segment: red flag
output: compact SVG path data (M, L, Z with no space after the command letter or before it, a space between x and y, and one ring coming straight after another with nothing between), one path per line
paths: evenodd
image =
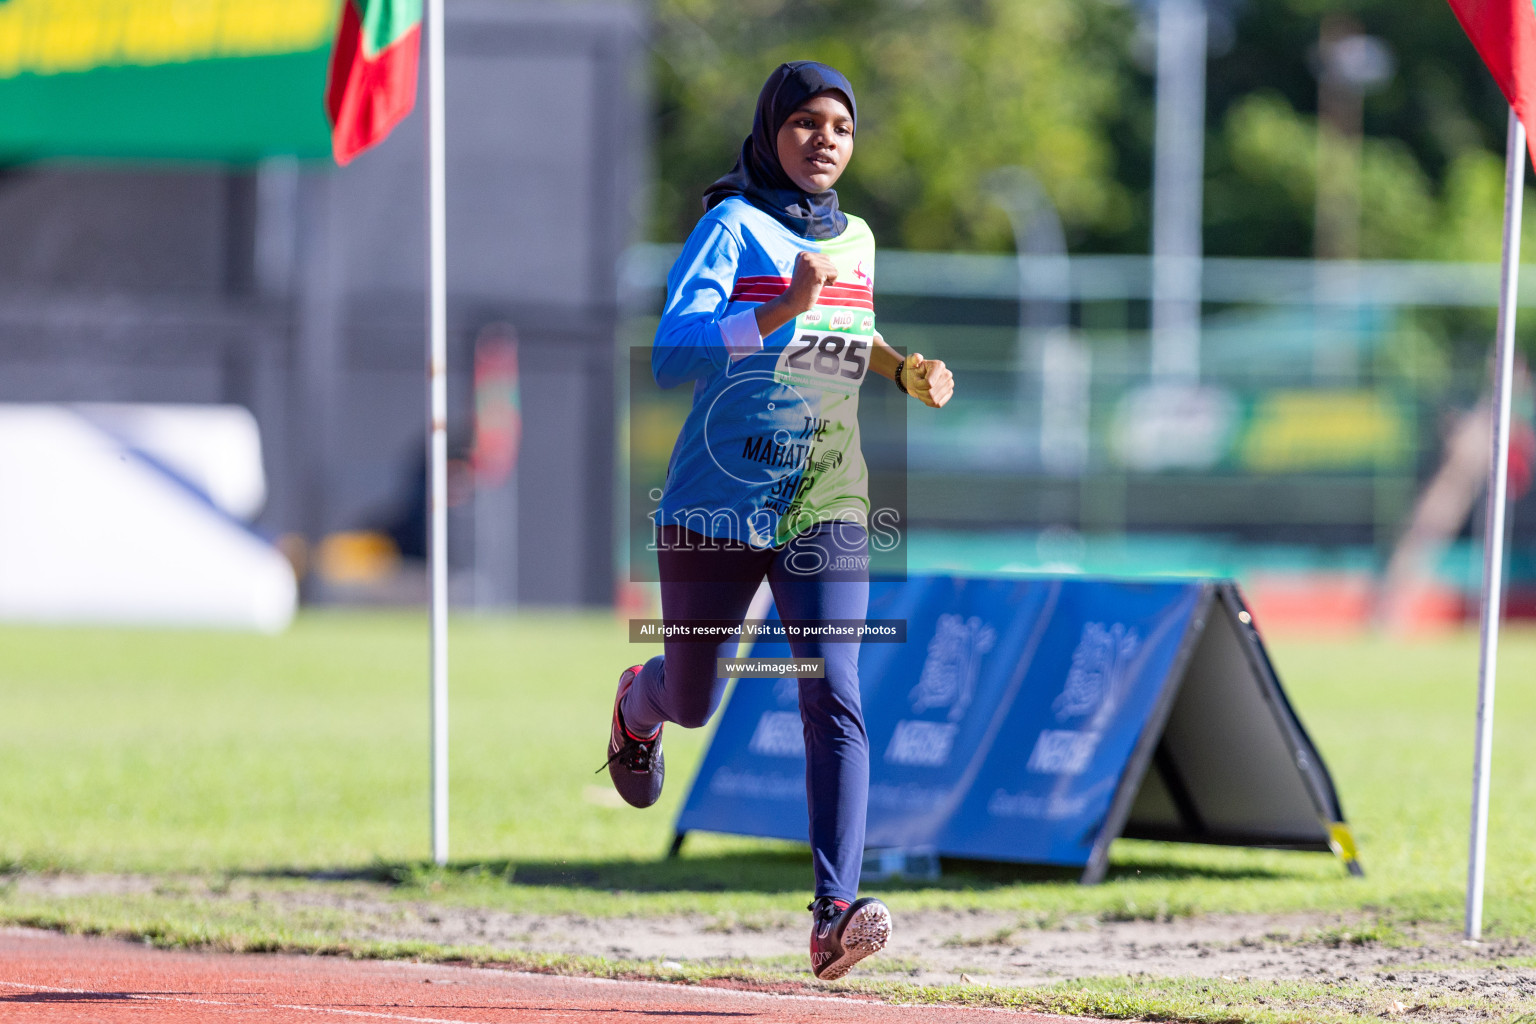
M338 163L344 165L367 148L383 140L392 128L410 112L415 101L423 0L342 0L342 14L330 64L325 101L332 128L333 152Z
M1536 147L1536 9L1531 0L1449 0L1450 6L1526 130L1528 144ZM1531 152L1536 158L1536 148Z

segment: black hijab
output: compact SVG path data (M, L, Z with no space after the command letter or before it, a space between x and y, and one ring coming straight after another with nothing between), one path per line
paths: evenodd
M835 190L807 194L796 186L784 170L777 155L777 135L784 122L810 98L828 91L840 93L856 126L857 114L853 88L844 75L826 64L813 61L799 61L781 64L768 78L759 95L751 134L744 142L734 169L704 190L705 211L731 196L738 194L803 237L822 240L839 236L847 226L847 218L839 209Z

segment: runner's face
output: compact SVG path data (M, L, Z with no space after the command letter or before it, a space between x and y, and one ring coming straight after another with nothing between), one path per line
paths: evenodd
M844 169L853 149L854 124L847 106L834 93L823 93L808 100L789 116L779 130L777 138L777 156L790 180L804 192L817 193L832 188Z

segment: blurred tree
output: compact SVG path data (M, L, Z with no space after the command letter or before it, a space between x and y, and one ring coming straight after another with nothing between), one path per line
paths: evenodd
M990 173L1009 165L1029 168L1058 208L1068 231L1080 236L1087 226L1112 234L1130 221L1131 195L1115 177L1115 152L1108 128L1130 82L1124 42L1135 24L1133 11L1108 0L706 0L656 0L659 174L653 204L653 238L680 239L699 217L701 189L729 168L749 130L758 89L770 70L784 59L819 59L845 71L858 89L860 128L854 161L837 188L846 208L868 219L882 244L917 249L1012 249L1008 218L984 185Z
M1318 162L1319 27L1325 15L1351 19L1363 31L1384 41L1395 58L1395 72L1380 90L1365 96L1360 169L1360 256L1367 258L1494 260L1499 259L1506 103L1443 0L1269 0L1245 3L1234 15L1230 50L1211 59L1208 98L1207 252L1226 255L1307 257L1313 254Z
M1144 253L1149 247L1153 98L1151 32L1141 21L1150 4L1101 0L656 0L658 155L651 235L658 240L680 240L698 219L702 188L729 168L750 125L757 89L773 66L785 59L823 59L847 72L859 90L861 124L855 159L838 189L847 208L869 220L883 245L908 248L1012 251L1010 224L984 183L998 167L1029 169L1058 208L1071 251ZM1502 205L1504 100L1443 0L1212 0L1211 53L1208 73L1205 247L1209 255L1311 257L1316 213L1319 30L1325 13L1348 19L1389 46L1397 70L1383 87L1365 96L1359 170L1359 254L1365 258L1497 260ZM1527 232L1536 241L1536 217L1527 217Z
M1216 249L1220 254L1311 256L1317 175L1317 118L1299 114L1276 92L1264 91L1239 98L1228 110L1217 147L1219 163L1207 184L1206 223L1208 237L1221 240ZM1431 183L1406 144L1397 139L1366 138L1360 168L1360 253L1367 258L1410 258L1435 250L1440 212ZM1495 219L1494 250L1497 255L1498 241Z

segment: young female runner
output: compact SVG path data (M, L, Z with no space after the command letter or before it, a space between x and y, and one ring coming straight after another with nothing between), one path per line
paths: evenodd
M904 392L937 409L953 394L952 375L942 362L894 352L873 327L874 242L866 223L841 211L833 187L852 154L857 119L853 88L841 73L822 63L803 61L778 66L761 90L752 128L734 169L705 190L705 212L669 274L667 299L653 349L653 374L663 388L692 381L694 403L674 449L656 522L663 616L668 624L704 620L740 624L761 581L767 576L780 617L786 621L864 620L867 609L867 478L856 418L859 387L868 371L890 379ZM825 677L799 679L815 887L810 960L818 978L837 978L884 945L890 932L890 913L880 900L856 898L867 816L868 747L860 705L856 643L790 640L796 659L825 658ZM733 655L736 639L722 643L667 640L664 654L621 674L612 718L608 767L617 790L632 806L649 807L660 795L665 771L660 739L664 722L700 728L715 710L727 680L715 676L716 657Z

